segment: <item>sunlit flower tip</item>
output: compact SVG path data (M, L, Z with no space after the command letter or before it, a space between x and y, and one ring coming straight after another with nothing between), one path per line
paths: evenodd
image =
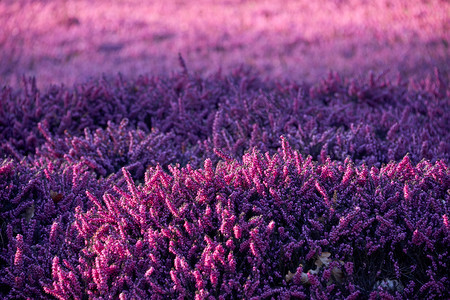
M271 223L268 224L268 228L271 233L274 229L275 227L275 223L273 220L269 222Z
M151 267L146 271L145 275L146 277L150 277L153 273L155 269L153 268L155 267Z
M446 228L449 229L449 223L448 218L446 214L445 214L441 217L443 217L443 222Z
M237 238L235 239L240 239L242 235L242 231L239 225L235 225L233 229L235 237Z
M411 199L411 192L408 184L405 184L403 189L404 195L405 200L410 201Z

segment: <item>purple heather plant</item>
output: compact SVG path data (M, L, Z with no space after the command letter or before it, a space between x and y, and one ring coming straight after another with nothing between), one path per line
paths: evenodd
M76 252L66 247L60 252L71 259L64 265L59 256L54 257L52 271L53 283L44 287L46 292L60 299L69 297L116 298L125 293L132 298L235 298L299 296L305 298L394 296L402 298L449 297L447 272L449 235L446 223L449 179L448 167L440 161L433 164L425 161L413 167L407 156L399 163L393 163L379 169L373 166L370 175L365 166L354 167L351 162L343 163L329 160L324 164L317 163L290 149L286 142L283 149L273 156L260 154L257 150L244 154L242 161L221 162L214 168L207 159L202 169L171 167L169 175L158 167L148 167L144 184L136 186L129 172L122 168L127 188L116 188L117 196L106 193L100 198L87 191L88 199L95 204L86 210L76 209L74 221L67 230L75 232L68 241L84 246ZM394 279L405 289L393 291L380 281ZM405 198L403 191L406 183L414 187L410 196ZM306 271L304 280L294 274L292 282L284 278L291 272L299 275ZM264 187L258 192L257 181ZM329 258L320 258L327 251Z
M444 92L442 81L405 84L387 82L372 76L365 80L342 79L334 73L315 86L286 82L264 81L252 73L239 70L230 75L201 78L188 72L170 77L141 77L137 80L93 81L73 88L53 87L42 93L27 79L23 90L3 89L0 100L0 207L0 297L5 298L81 299L250 298L328 298L345 299L387 298L402 299L448 298L449 230L448 226L450 177L448 166L449 115L448 89Z
M305 156L309 155L323 163L328 155L333 160L344 160L348 155L357 164L375 165L380 167L392 160L398 161L408 153L414 164L424 158L434 162L439 159L449 160L450 118L445 112L449 110L448 89L438 73L435 77L436 84L425 82L412 84L386 82L382 77L369 76L367 80L343 79L333 73L317 85L313 86L291 82L262 81L252 72L241 69L227 76L217 75L203 79L197 76L183 73L168 77L141 77L134 81L128 81L120 77L113 81L102 80L89 82L70 88L53 86L43 93L37 90L34 80L24 80L23 90L3 89L0 96L0 138L4 141L0 146L0 155L19 159L36 152L46 141L56 156L66 154L80 138L91 144L91 148L81 151L78 155L92 156L92 148L95 144L85 132L86 128L94 135L98 129L107 130L109 121L118 124L127 118L129 127L137 130L133 138L127 137L121 143L139 143L153 133L164 140L166 135L172 142L166 152L177 155L176 161L183 166L189 163L198 168L208 156L215 164L219 158L215 153L214 148L231 157L240 158L246 150L256 146L262 152L275 153L279 146L279 136L284 135L291 144ZM101 143L119 133L111 128L96 140ZM61 144L50 140L54 137L65 140ZM174 161L160 161L163 167Z

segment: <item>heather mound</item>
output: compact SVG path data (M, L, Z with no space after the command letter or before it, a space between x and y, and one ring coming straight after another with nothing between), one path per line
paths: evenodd
M249 71L239 70L227 76L198 77L186 71L170 77L141 77L136 80L123 79L91 81L75 87L53 86L42 92L37 89L33 80L25 80L22 89L3 88L0 95L0 148L1 296L7 298L41 297L65 299L100 298L107 299L224 298L276 298L359 299L396 298L401 299L448 298L449 232L448 218L450 178L448 168L450 131L448 87L439 76L419 83L390 82L372 75L365 79L342 79L334 73L315 85L264 80Z

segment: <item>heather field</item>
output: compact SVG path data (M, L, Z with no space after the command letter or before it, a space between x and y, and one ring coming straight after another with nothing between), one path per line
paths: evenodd
M329 0L319 1L149 1L23 1L0 1L0 240L0 299L417 299L450 299L450 238L449 215L450 185L450 103L448 37L450 4L446 1Z
M110 76L119 72L129 77L147 73L154 75L167 74L178 68L177 53L181 52L191 70L204 75L215 74L220 68L225 74L244 64L253 68L265 77L313 82L321 79L329 69L346 76L365 76L368 71L387 72L390 79L394 79L399 75L409 78L425 78L437 66L449 78L449 62L450 2L443 0L370 0L328 0L318 1L296 0L202 0L190 1L170 0L160 1L120 0L1 0L0 6L0 74L3 82L18 86L23 74L37 77L39 87L44 87L51 83L68 85L105 74Z

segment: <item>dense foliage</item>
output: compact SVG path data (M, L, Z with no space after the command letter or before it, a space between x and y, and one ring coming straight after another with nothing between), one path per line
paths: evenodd
M314 86L289 82L265 81L248 71L239 70L228 76L196 77L185 69L184 73L168 77L140 77L136 82L124 79L92 81L70 88L55 85L44 92L39 91L32 80L25 80L21 91L4 86L0 95L0 292L1 298L116 299L269 298L360 299L425 299L450 297L448 276L450 236L449 222L450 175L448 170L450 131L448 85L438 76L419 83L391 83L372 75L365 79L341 79L335 73Z

